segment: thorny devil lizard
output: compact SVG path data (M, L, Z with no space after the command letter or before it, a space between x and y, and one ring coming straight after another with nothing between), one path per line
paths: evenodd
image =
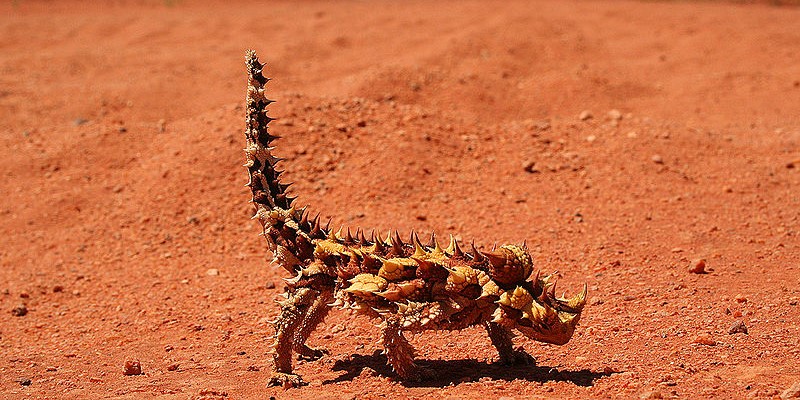
M287 192L289 185L280 182L281 171L275 168L280 159L273 156L270 145L277 137L268 132L267 106L273 101L265 97L264 87L268 80L254 51L245 53L249 79L246 101L246 166L249 172L255 216L263 226L263 233L276 263L294 275L287 283L285 299L278 302L281 312L274 324L274 369L269 386L297 387L303 384L300 377L292 373L292 354L311 360L322 357L322 351L308 347L305 342L332 307L350 308L380 320L381 340L387 360L402 380L420 380L426 375L414 361L414 350L402 333L432 330L457 330L480 324L484 326L503 363L532 362L532 358L520 349L514 350L512 328L534 340L559 345L567 343L572 336L586 302L587 288L573 298L556 298L554 275L539 278L525 245L504 245L487 252L477 251L473 243L471 251L465 252L451 235L449 246L442 248L433 237L428 245L421 244L417 234L412 232L410 241L403 242L396 231L383 239L372 234L368 239L363 231L341 233L320 225L319 216L310 219L307 207L297 208Z

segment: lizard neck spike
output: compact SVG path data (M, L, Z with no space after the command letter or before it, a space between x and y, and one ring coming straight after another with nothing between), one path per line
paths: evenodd
M345 238L345 243L353 243L354 241L354 239L352 235L349 227L348 226L347 231Z
M450 245L447 250L453 257L462 258L464 254L459 245L457 240L451 235L450 234L451 241Z
M507 258L505 253L501 251L493 251L495 250L487 252L481 252L483 256L489 259L489 261L493 266L498 268L503 266L507 264Z
M471 243L471 254L474 261L478 262L482 262L485 258L483 254L479 251L477 249L475 246L474 239Z

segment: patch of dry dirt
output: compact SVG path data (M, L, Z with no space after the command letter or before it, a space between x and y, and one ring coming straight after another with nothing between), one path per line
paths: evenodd
M81 2L17 1L0 4L0 236L0 393L9 398L311 398L682 397L771 397L800 381L800 220L800 9L723 3L589 2L275 2L268 5L199 1L117 1L95 8ZM269 66L278 148L300 200L342 225L451 234L490 247L493 241L527 241L541 270L561 270L561 287L574 292L588 281L591 303L572 342L559 347L518 340L537 359L539 367L500 367L482 329L413 336L422 363L441 372L438 380L408 386L396 382L379 353L373 321L335 311L309 341L331 353L318 362L296 364L310 386L286 391L266 388L275 298L282 290L281 271L270 266L249 205L243 157L244 48L254 47ZM143 374L122 374L138 360Z

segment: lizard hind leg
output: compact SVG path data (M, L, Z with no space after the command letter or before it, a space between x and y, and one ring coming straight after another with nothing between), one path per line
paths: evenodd
M298 359L311 360L317 360L327 353L325 350L311 348L305 344L306 341L315 328L324 320L331 308L330 304L333 300L333 289L322 291L315 299L294 333L292 341L292 345L293 349L297 354Z
M299 326L307 316L309 311L317 298L320 297L320 292L309 288L300 288L289 294L288 300L280 301L281 313L274 325L275 330L273 359L274 363L272 376L268 382L268 386L281 386L285 388L296 387L303 385L302 379L297 375L292 373L292 353L295 333Z
M484 324L489 337L492 343L499 353L499 361L504 364L513 365L535 365L535 359L520 348L515 350L513 347L513 333L507 328L499 324L492 322L488 322Z

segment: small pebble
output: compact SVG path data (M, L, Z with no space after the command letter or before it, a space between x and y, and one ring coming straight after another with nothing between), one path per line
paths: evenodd
M707 334L702 334L695 337L695 339L691 343L709 346L714 346L718 343L709 335Z
M536 162L534 161L529 161L524 164L523 168L526 172L531 173L536 173L540 172L538 168L536 166Z
M178 370L179 366L179 364L177 363L173 363L169 365L165 368L169 371L174 371Z
M650 392L647 392L643 393L640 397L640 399L662 399L663 395L658 391L654 391Z
M656 154L651 157L651 161L657 164L662 164L664 163L663 159L660 155Z
M579 114L579 118L581 121L585 121L592 118L593 116L590 110L584 110Z
M735 299L736 302L741 303L746 303L748 300L745 296L741 294L737 294L734 299Z
M32 383L31 379L27 378L21 378L17 380L21 386L30 386Z
M728 333L731 335L738 333L741 333L748 334L748 329L744 322L742 321L737 321L729 328Z
M58 293L63 292L64 288L63 286L59 285L55 285L53 288L53 292L56 293Z
M219 274L219 270L214 268L213 268L206 270L206 275L211 276L218 276Z
M129 376L138 375L142 375L142 370L140 362L137 360L128 360L124 362L123 375Z
M28 310L26 306L27 305L21 304L11 309L11 314L14 316L21 317L27 315L28 311Z
M705 269L706 265L706 263L704 259L697 259L692 262L691 265L688 270L690 273L699 274L705 274L707 273Z
M609 111L607 115L609 119L613 121L617 121L621 120L623 116L621 112L617 109L613 109Z
M269 289L274 289L276 287L274 282L272 281L270 281L266 283L266 288Z

